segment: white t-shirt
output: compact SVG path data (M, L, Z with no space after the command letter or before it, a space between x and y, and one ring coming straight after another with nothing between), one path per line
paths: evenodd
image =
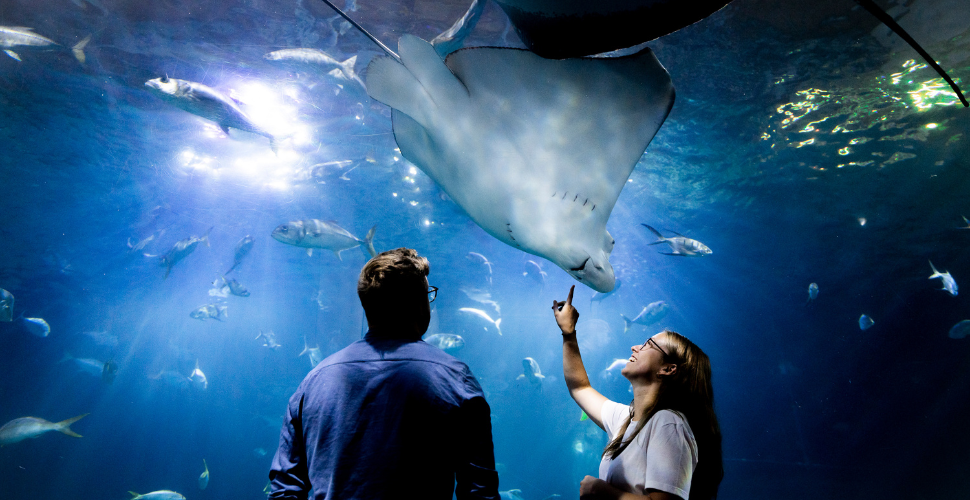
M653 415L631 444L614 460L604 456L599 467L599 478L624 491L643 495L647 489L655 489L676 495L688 500L692 474L698 462L698 451L694 436L684 415L673 410L662 410ZM601 420L611 441L629 415L629 406L606 400L601 411ZM637 421L632 421L625 432L624 440L629 439L637 425Z

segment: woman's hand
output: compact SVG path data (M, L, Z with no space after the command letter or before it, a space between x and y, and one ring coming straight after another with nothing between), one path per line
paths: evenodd
M595 477L587 475L582 479L580 486L580 499L591 499L600 498L602 494L607 493L611 488L609 484L605 481Z
M575 334L575 328L579 315L578 311L571 305L575 286L574 284L570 289L566 302L559 302L555 301L552 307L557 323L563 334Z

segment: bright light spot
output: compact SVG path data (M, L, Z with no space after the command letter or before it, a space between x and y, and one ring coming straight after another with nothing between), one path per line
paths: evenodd
M399 162L399 158L397 156L393 156L393 161L397 162L398 160Z
M410 204L412 206L418 206L419 203L416 201L411 201Z
M430 226L431 224L431 222L427 219L424 220L424 225L426 226Z
M839 149L838 154L844 156L850 154L850 152L851 152L849 147L846 147Z
M284 181L275 181L273 182L269 182L265 184L267 187L283 191L287 190L290 188L289 184Z
M254 124L276 137L278 142L285 138L291 138L297 144L306 144L312 141L312 132L308 126L299 120L299 109L291 103L300 101L297 90L291 87L285 88L274 88L260 82L243 82L237 84L230 92L230 96L243 104L242 108Z
M862 217L860 217L859 219L858 217L858 221L860 225L861 226L865 226L866 222L867 222L866 218Z
M805 141L803 141L797 144L796 148L800 148L809 145L813 144L816 140L813 138Z
M417 171L418 170L414 167L410 167L409 172L412 175L416 175ZM396 161L396 158L395 159Z
M394 197L396 197L399 195L396 193L392 193L393 198Z
M925 125L925 128L930 129L934 129L938 127L938 124L934 123L929 123Z

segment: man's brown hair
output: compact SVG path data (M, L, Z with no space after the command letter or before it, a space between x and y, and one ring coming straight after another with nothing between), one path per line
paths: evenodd
M389 327L394 325L385 325L383 320L409 314L413 308L422 304L415 302L419 297L424 300L426 291L426 278L430 271L428 260L419 256L415 250L403 247L380 253L366 264L360 274L357 286L358 295L370 326Z

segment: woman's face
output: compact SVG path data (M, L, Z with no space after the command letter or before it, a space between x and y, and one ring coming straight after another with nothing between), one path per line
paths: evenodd
M644 344L631 346L631 355L625 367L621 370L621 374L629 380L636 378L653 378L656 374L664 365L664 355L657 343L661 342L665 334L661 332L648 339Z

